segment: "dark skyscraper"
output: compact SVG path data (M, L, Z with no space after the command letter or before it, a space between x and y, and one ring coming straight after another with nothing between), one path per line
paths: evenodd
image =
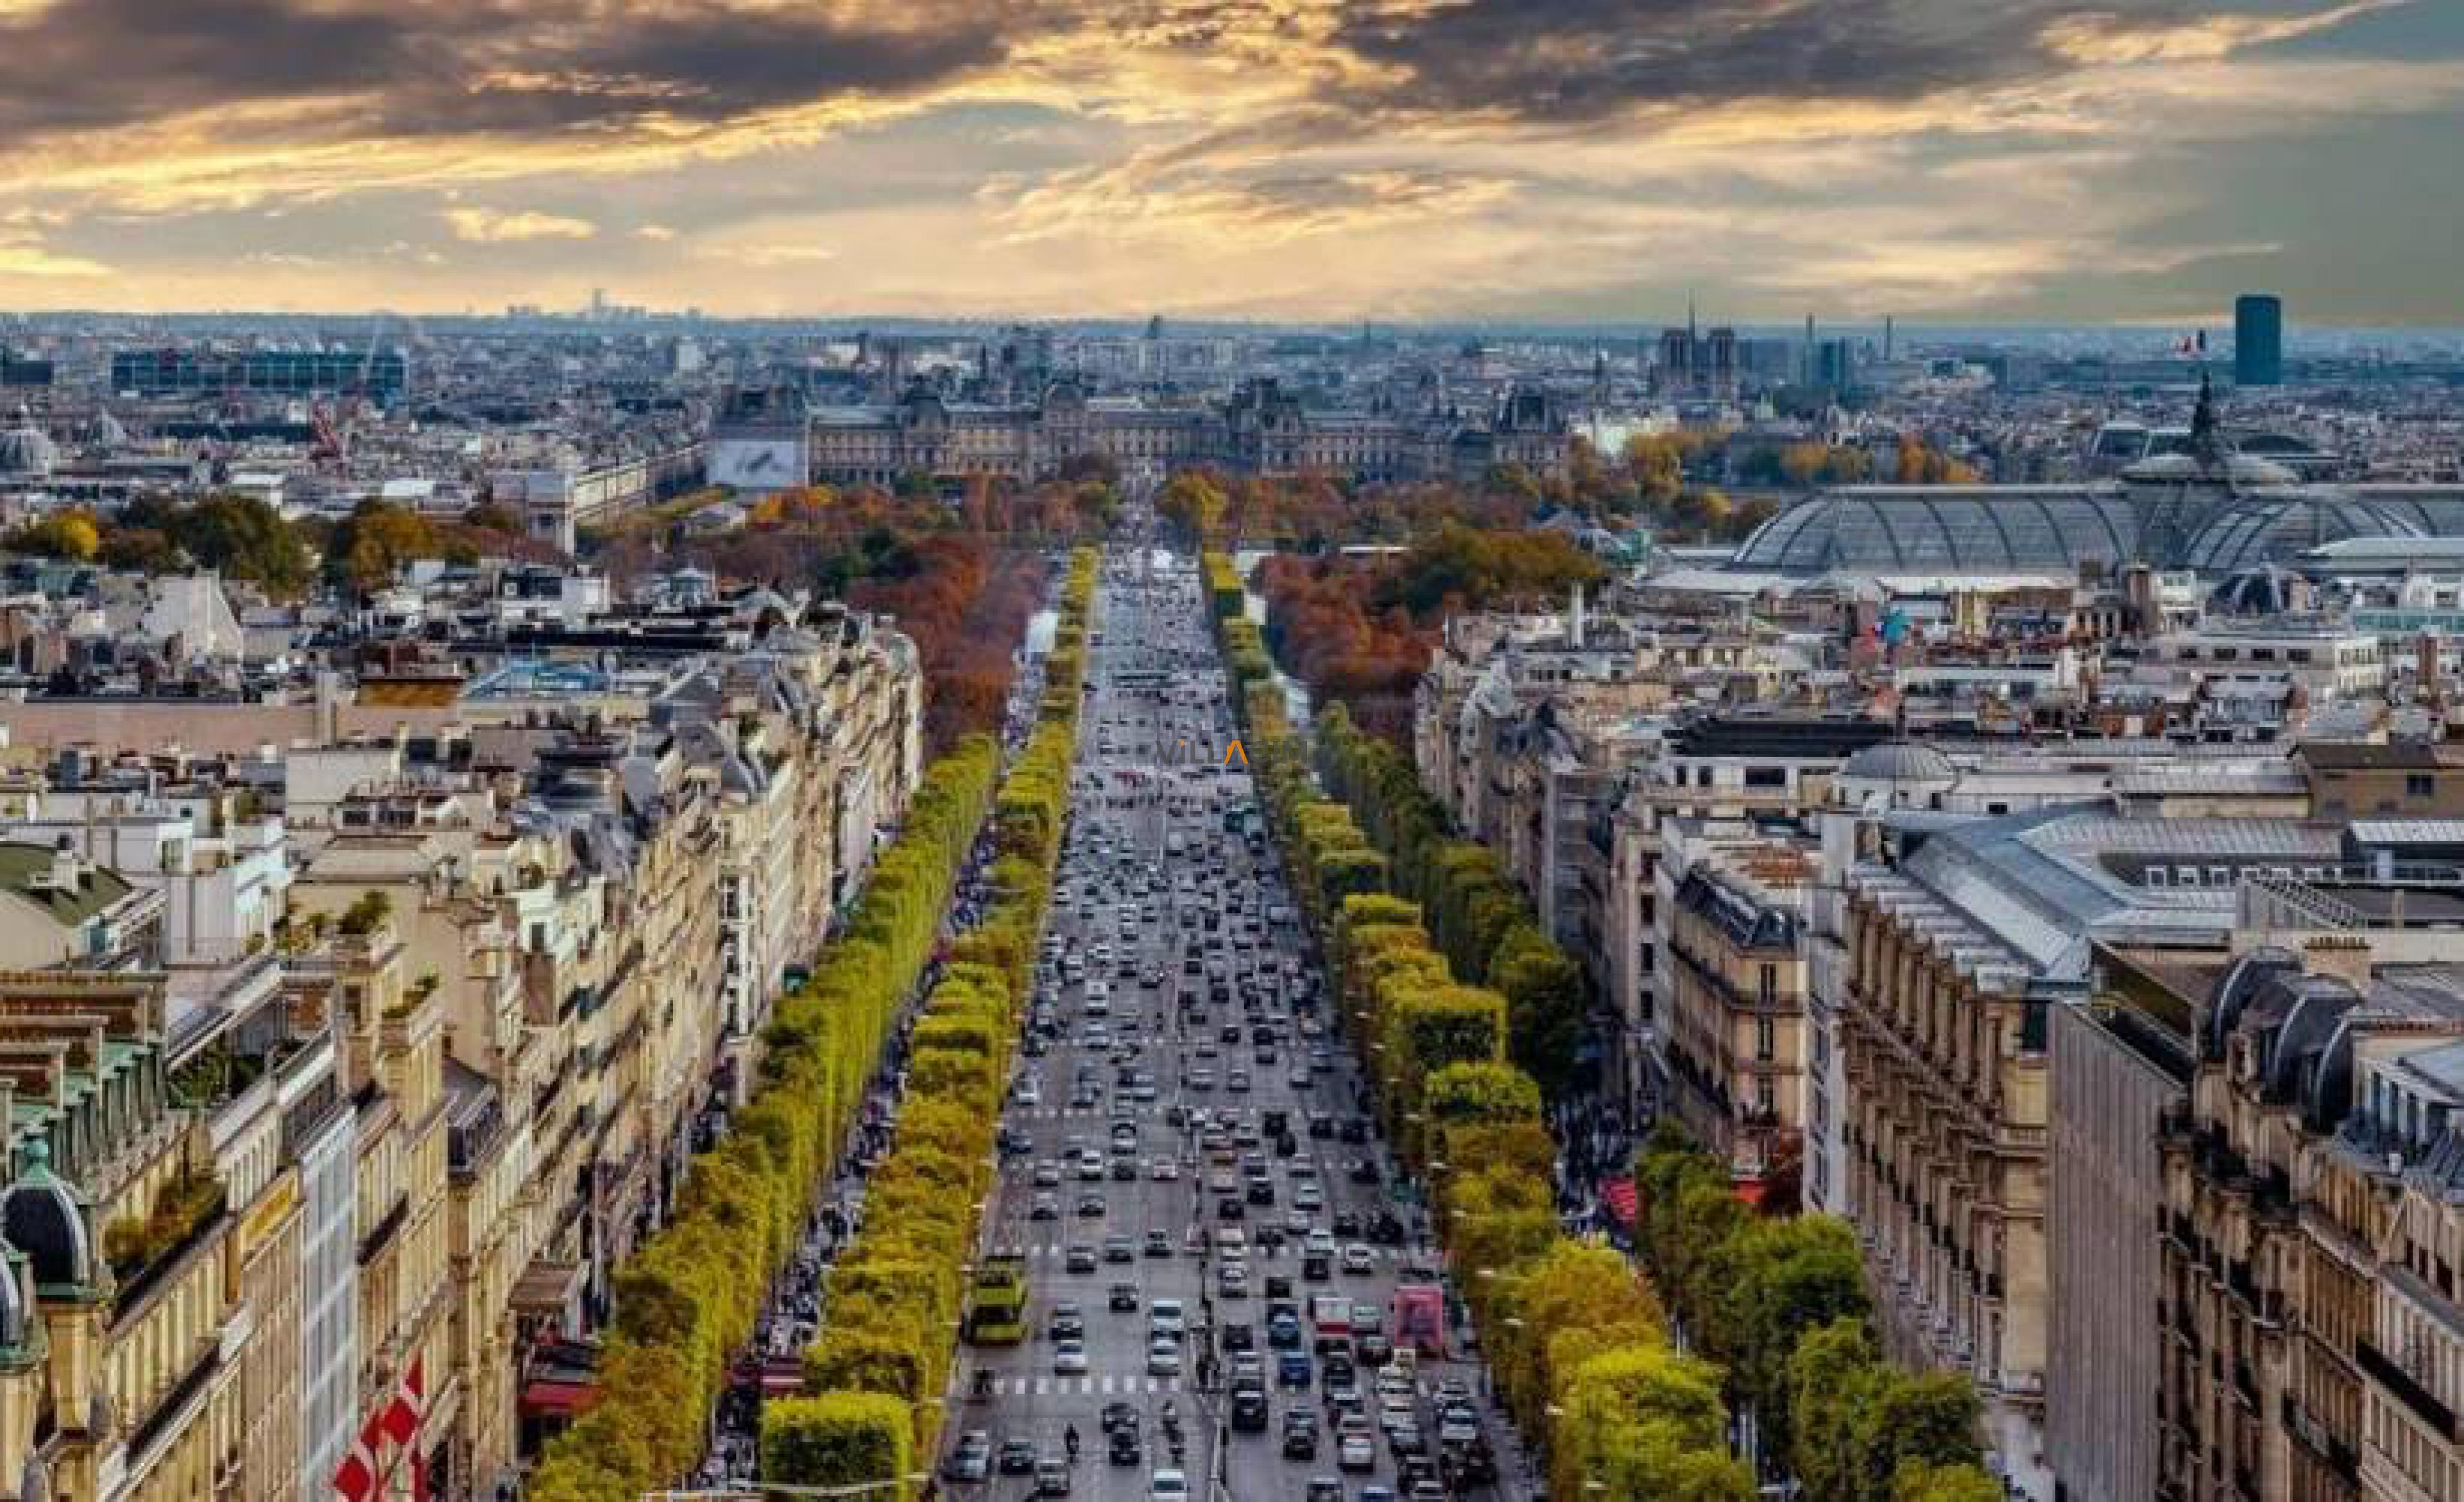
M2282 302L2273 295L2244 295L2236 299L2234 374L2237 387L2277 386L2282 383Z

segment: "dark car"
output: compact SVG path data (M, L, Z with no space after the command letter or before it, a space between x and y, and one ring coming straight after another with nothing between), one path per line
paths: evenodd
M1115 1283L1111 1286L1108 1296L1108 1310L1114 1313L1134 1313L1143 1307L1139 1291L1133 1283Z
M1331 1258L1322 1253L1309 1253L1304 1256L1302 1267L1302 1276L1305 1281L1313 1282L1328 1281L1331 1275Z
M1261 1432L1268 1425L1269 1404L1264 1388L1252 1385L1243 1385L1236 1388L1232 1395L1230 1410L1230 1425L1236 1432Z
M1047 1327L1047 1336L1052 1339L1084 1338L1088 1331L1083 1308L1073 1302L1063 1302L1055 1305L1050 1314Z
M1391 1340L1382 1334L1366 1334L1356 1337L1355 1344L1360 1364L1374 1368L1383 1367L1393 1359L1393 1348Z
M1101 1412L1100 1421L1102 1429L1108 1434L1125 1425L1134 1428L1138 1425L1139 1418L1137 1407L1128 1402L1117 1400L1105 1405Z
M1220 1339L1222 1348L1226 1353L1255 1350L1255 1333L1252 1326L1244 1322L1226 1323L1221 1329Z
M1304 1502L1344 1502L1343 1483L1339 1480L1326 1477L1312 1477L1307 1484Z
M1405 1228L1401 1220L1390 1211L1380 1211L1371 1221L1365 1230L1366 1239L1374 1246L1401 1246L1405 1239Z
M943 1466L943 1475L952 1481L964 1482L982 1482L989 1478L992 1462L992 1448L989 1437L979 1430L971 1430L962 1435L957 1445Z
M1280 1354L1277 1360L1276 1378L1279 1386L1307 1389L1311 1383L1311 1362L1307 1353L1297 1350L1287 1350Z
M1323 1113L1310 1113L1308 1122L1308 1135L1313 1139L1325 1139L1334 1138L1336 1127L1331 1116Z
M1108 1459L1111 1464L1118 1466L1134 1466L1143 1463L1143 1449L1137 1427L1134 1424L1113 1428L1110 1433L1108 1445Z
M1034 1472L1038 1456L1034 1441L1020 1438L1002 1440L999 1452L997 1469L1002 1475L1028 1475Z
M1218 1200L1217 1210L1219 1219L1228 1221L1240 1221L1245 1219L1245 1204L1242 1198L1234 1196L1224 1196Z
M1281 1448L1283 1457L1288 1460L1314 1460L1318 1452L1318 1428L1314 1414L1303 1407L1287 1410L1283 1426Z
M1368 1136L1368 1122L1365 1117L1353 1116L1345 1119L1340 1125L1337 1136L1342 1142L1356 1144L1366 1142Z

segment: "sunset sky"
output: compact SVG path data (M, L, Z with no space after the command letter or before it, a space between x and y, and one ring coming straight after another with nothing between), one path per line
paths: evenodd
M2160 321L2212 318L2239 289L2280 290L2305 322L2464 322L2464 0L1188 0L688 4L642 0L0 0L0 307L459 310L581 303L595 285L623 299L736 314L1645 320L1681 316L1689 291L1718 317Z

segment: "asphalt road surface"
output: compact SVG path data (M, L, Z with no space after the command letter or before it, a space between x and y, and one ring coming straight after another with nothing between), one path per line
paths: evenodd
M944 1459L970 1431L1062 1462L1071 1427L1081 1442L1065 1494L1103 1502L1151 1502L1175 1495L1159 1469L1182 1470L1189 1499L1302 1502L1313 1477L1338 1481L1346 1502L1397 1486L1397 1458L1384 1434L1374 1434L1374 1469L1342 1470L1323 1398L1325 1361L1311 1355L1305 1388L1269 1345L1267 1280L1287 1278L1306 1322L1312 1294L1338 1292L1383 1314L1401 1272L1435 1267L1415 1204L1397 1187L1376 1137L1346 1142L1342 1122L1357 1114L1360 1076L1335 1037L1316 1037L1323 992L1264 830L1252 782L1226 747L1235 732L1193 562L1111 549L1097 592L1073 803L1028 1042L1002 1119L1008 1149L980 1246L1026 1259L1030 1333L1018 1346L967 1346L954 1371ZM1519 1462L1472 1364L1425 1360L1410 1375L1410 1398L1434 1451L1438 1427L1432 1397L1450 1379L1478 1403L1484 1433L1500 1444L1509 1497L1524 1492ZM1271 1410L1261 1432L1227 1428L1235 1324L1251 1327ZM944 1474L943 1495L1010 1502L1035 1493L1035 1475L997 1472L981 1483ZM1286 1412L1316 1416L1316 1458L1285 1458ZM1178 1300L1188 1333L1159 1356L1153 1338L1156 1300ZM1323 1280L1304 1279L1304 1239L1312 1231L1335 1244ZM1109 1407L1137 1433L1136 1458L1111 1456L1104 1420ZM1083 1363L1066 1358L1053 1326L1083 1320ZM1163 1433L1167 1405L1178 1413L1185 1448L1177 1466ZM1276 1111L1289 1121L1290 1156L1260 1126ZM1237 1257L1221 1251L1218 1233L1236 1227L1250 1246ZM1363 1366L1357 1380L1375 1412L1376 1370ZM1216 1381L1200 1391L1201 1358Z

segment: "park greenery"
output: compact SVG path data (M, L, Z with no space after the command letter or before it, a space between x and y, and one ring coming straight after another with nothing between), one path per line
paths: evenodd
M1425 532L1401 553L1381 558L1275 554L1261 563L1257 581L1268 603L1267 640L1280 662L1309 685L1317 701L1341 701L1363 729L1399 740L1408 727L1413 692L1449 615L1463 610L1562 606L1573 588L1603 580L1606 568L1561 533L1546 530L1504 531L1446 523Z
M674 1215L617 1273L617 1314L602 1349L597 1400L545 1452L526 1493L544 1502L619 1502L667 1484L699 1460L711 1409L858 1117L866 1090L902 1006L935 953L941 922L968 850L989 816L1006 840L1038 786L1050 809L1066 788L1066 749L1055 761L1050 726L1074 713L1092 558L1080 557L1068 584L1073 618L1055 640L1039 734L996 796L1001 758L995 740L972 735L928 768L893 845L882 854L843 934L821 950L808 982L780 1000L765 1034L758 1085L723 1142L693 1160ZM867 1238L832 1291L833 1325L875 1332L815 1353L829 1385L808 1402L770 1405L763 1437L765 1461L798 1470L862 1464L873 1475L903 1475L929 1432L882 1423L883 1402L861 1400L874 1382L914 1391L947 1360L946 1335L919 1312L956 1301L955 1260L935 1264L934 1254L963 1237L969 1199L947 1192L952 1179L985 1174L998 1076L969 1045L1002 1034L991 1027L1032 957L1031 926L997 918L956 943L916 1032L911 1072L916 1094L895 1156L871 1182ZM1005 852L992 872L1001 901L1041 901L1045 873ZM870 1299L882 1310L869 1327L847 1317Z
M844 600L855 607L891 616L914 644L927 680L926 742L936 750L997 723L1015 671L1011 651L1041 599L1052 544L1098 536L1118 509L1119 494L1109 464L1075 460L1060 478L1033 485L981 475L945 498L936 487L807 486L768 495L748 506L739 525L706 532L693 525L693 513L642 513L584 541L584 553L620 582L689 563L727 580Z
M762 1443L765 1481L826 1487L878 1483L902 1496L914 1456L936 1452L956 1330L985 1198L994 1186L996 1133L1011 1055L1028 1001L1067 807L1096 555L1082 549L1073 560L1035 730L1004 779L993 808L993 898L979 924L957 939L912 1033L908 1087L891 1149L868 1181L863 1227L831 1274L821 1327L805 1357L806 1400L764 1406Z
M1432 1185L1432 1209L1507 1413L1548 1465L1550 1493L1741 1502L1757 1494L1753 1468L1729 1453L1729 1413L1749 1408L1759 1418L1767 1468L1795 1474L1811 1502L1985 1502L2000 1490L1980 1467L1977 1399L1964 1377L1904 1374L1880 1357L1854 1235L1837 1219L1759 1214L1737 1196L1723 1164L1663 1131L1638 1164L1643 1277L1622 1252L1562 1231L1552 1192L1555 1146L1544 1125L1543 1101L1569 1085L1585 1006L1579 972L1538 929L1523 897L1487 850L1455 838L1402 754L1353 727L1339 705L1316 716L1314 761L1287 721L1261 632L1243 615L1241 579L1225 557L1208 555L1205 574L1249 755L1304 912L1325 946L1345 1029L1364 1058L1397 1150Z

